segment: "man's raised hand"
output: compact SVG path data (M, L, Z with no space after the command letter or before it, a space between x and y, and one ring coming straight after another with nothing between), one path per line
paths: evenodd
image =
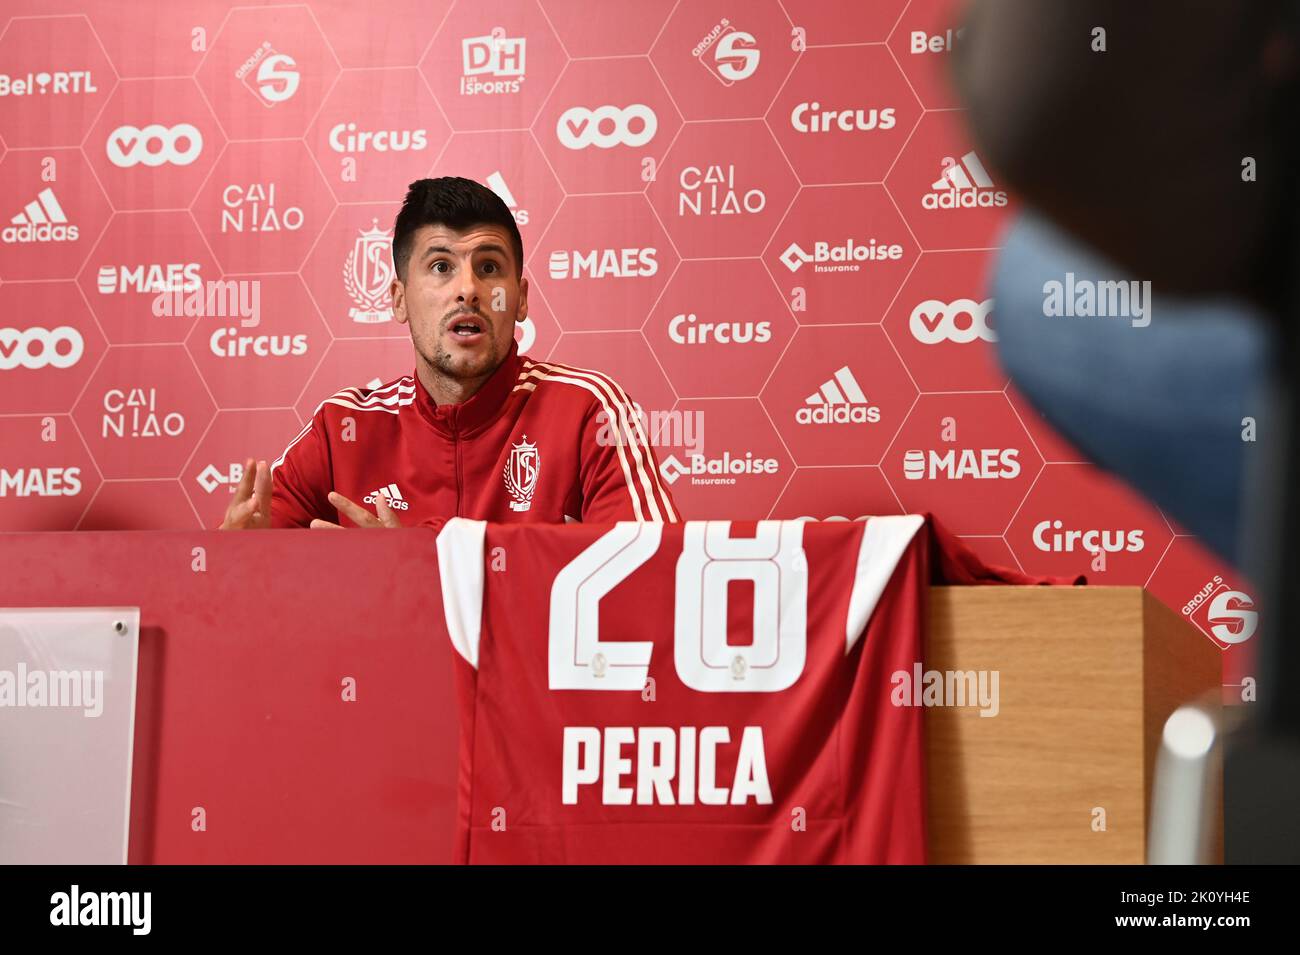
M243 474L234 492L234 497L227 510L220 529L261 529L270 527L271 515L271 498L272 480L269 466L265 460L249 459L245 461Z
M347 515L358 527L367 528L395 529L402 527L383 492L375 493L376 515L335 491L331 491L328 497L329 501L342 513ZM313 519L310 525L312 529L343 529L341 525L320 519Z

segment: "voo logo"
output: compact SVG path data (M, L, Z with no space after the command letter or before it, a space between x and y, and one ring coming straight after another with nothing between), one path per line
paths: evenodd
M567 149L578 150L592 146L607 149L620 145L639 147L648 143L657 132L657 116L649 105L633 104L623 108L606 105L593 110L583 107L572 107L560 115L556 128L557 138Z
M170 127L154 123L141 129L128 125L120 126L109 134L106 145L107 156L117 167L128 168L140 164L154 168L165 163L181 166L192 164L202 152L203 136L193 124L183 123Z
M988 322L993 306L993 300L989 299L979 302L964 298L948 303L937 300L926 300L917 305L911 313L909 328L915 339L924 344L931 345L947 341L964 344L980 339L989 342L996 342L998 338ZM969 316L963 327L959 327L957 319L961 316Z
M17 368L38 369L48 366L63 369L75 365L83 355L84 341L81 335L74 327L60 326L53 329L34 327L23 330L12 328L0 328L0 372Z

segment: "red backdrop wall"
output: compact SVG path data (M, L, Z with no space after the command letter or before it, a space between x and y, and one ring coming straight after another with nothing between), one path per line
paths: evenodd
M959 22L950 0L690 0L521 0L259 3L9 1L0 42L0 530L214 527L246 456L274 458L324 397L343 387L411 372L410 339L388 310L391 223L407 183L424 175L459 174L487 183L512 206L525 243L531 314L517 335L527 354L598 368L618 378L642 407L679 506L690 517L823 519L930 509L990 560L1037 573L1087 573L1097 583L1146 585L1226 649L1225 684L1251 673L1243 644L1218 640L1207 593L1249 587L1131 491L1090 468L1017 397L993 359L994 307L985 290L990 258L1013 204L973 151L945 73ZM1067 531L1100 531L1119 546L1098 562Z

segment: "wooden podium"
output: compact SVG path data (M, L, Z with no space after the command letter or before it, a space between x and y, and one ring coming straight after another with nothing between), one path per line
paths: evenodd
M926 711L930 860L934 863L1144 863L1147 845L1147 817L1156 757L1165 720L1180 705L1198 698L1219 705L1221 652L1205 637L1139 587L1072 587L931 587L925 666L928 671L999 671L999 712L992 718L981 717L977 707L935 707ZM1215 840L1221 858L1222 815Z

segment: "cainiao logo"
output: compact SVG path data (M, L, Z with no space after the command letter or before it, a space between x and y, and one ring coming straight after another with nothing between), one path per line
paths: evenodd
M80 331L70 326L58 326L51 329L36 326L23 329L8 327L0 329L0 372L21 368L35 370L48 367L59 369L70 368L80 360L84 351L84 341Z
M798 133L823 133L840 131L848 132L892 129L896 125L895 108L868 108L823 109L821 103L814 101L806 101L798 104L792 109L790 120L792 128Z
M44 497L75 496L81 492L80 467L40 467L9 469L0 467L0 497Z
M733 320L717 322L700 322L695 313L679 313L671 319L668 326L669 339L678 345L767 343L771 340L771 323L767 321Z
M377 218L372 218L372 226L368 231L362 228L344 262L343 275L345 289L355 306L349 310L349 318L354 322L362 324L377 324L391 321L393 317L390 287L395 274L391 257L392 231L378 228Z
M526 60L526 39L507 37L503 28L497 26L490 35L462 39L463 74L459 82L459 92L463 95L518 93L525 78ZM479 79L486 75L495 79Z
M184 416L178 412L158 412L156 388L110 388L104 393L101 437L134 438L160 437L164 436L175 437L183 433L185 426Z
M818 390L805 399L805 404L796 411L795 418L797 423L803 425L848 424L879 423L881 414L880 409L869 401L849 368L843 365Z
M39 192L36 198L26 204L22 211L12 217L0 236L7 243L53 242L76 241L79 236L79 229L75 224L71 224L52 188L47 187Z
M548 275L555 280L593 278L626 278L649 277L657 274L656 248L623 248L618 249L568 250L553 250L548 257Z
M1142 530L1099 530L1095 529L1079 530L1066 528L1062 520L1042 520L1034 526L1032 534L1033 543L1040 551L1052 553L1070 553L1082 551L1094 554L1103 551L1114 553L1124 551L1134 553L1142 551L1145 545Z
M971 478L980 480L1001 479L1013 479L1020 476L1019 449L959 449L951 448L946 450L909 450L905 452L903 462L904 477L909 480L936 480L941 479L956 480Z
M359 130L355 122L338 123L331 127L328 138L329 144L334 151L344 153L423 151L428 145L427 129L376 130Z
M993 299L978 301L963 298L947 302L933 299L920 302L912 311L909 322L909 329L916 340L924 344L931 345L949 342L964 344L979 340L996 343L997 337L989 322L993 307Z
M141 164L148 167L155 167L167 164L186 166L194 162L202 152L203 138L197 127L187 122L168 127L160 124L151 124L141 128L129 125L119 126L110 133L106 142L106 155L117 167L128 168Z
M761 56L755 37L749 33L736 30L725 16L690 51L698 62L725 86L731 86L752 76L757 70Z
M202 287L202 280L199 263L157 263L126 265L122 264L99 266L97 273L97 290L104 295L127 293L157 293L173 291L192 291Z
M865 245L851 238L836 244L825 241L814 241L810 252L796 242L792 242L780 255L780 261L792 272L797 272L806 263L813 264L815 273L859 272L863 263L880 261L901 260L903 253L903 246L872 238Z
M271 108L291 98L299 88L301 77L295 60L289 55L276 52L269 42L264 41L244 62L234 74L258 99L266 108Z
M743 456L725 452L720 456L711 456L703 454L687 454L685 463L670 453L660 464L660 475L669 485L675 484L682 476L689 476L691 485L736 485L738 477L778 473L779 461L774 458L755 457L752 452L746 451Z
M625 107L606 105L594 109L578 106L569 108L560 115L556 127L557 138L562 145L574 151L592 146L607 149L619 146L640 147L650 142L657 131L657 116L651 107L645 104L632 104Z
M277 204L277 183L232 184L227 186L222 192L223 205L221 227L223 233L259 232L296 231L302 227L304 219L302 208L295 206L280 208Z
M998 189L974 151L969 151L958 160L947 156L942 162L943 173L922 198L922 207L927 210L944 210L1001 207L1006 206L1008 201L1007 192Z
M306 334L282 335L261 334L257 335L242 335L235 326L216 329L209 337L209 347L212 354L220 358L241 358L250 357L267 358L305 355L308 350L308 339Z
M686 166L678 177L680 185L678 215L731 215L762 212L766 205L766 195L761 189L755 188L740 192L736 190L736 166L730 165Z

